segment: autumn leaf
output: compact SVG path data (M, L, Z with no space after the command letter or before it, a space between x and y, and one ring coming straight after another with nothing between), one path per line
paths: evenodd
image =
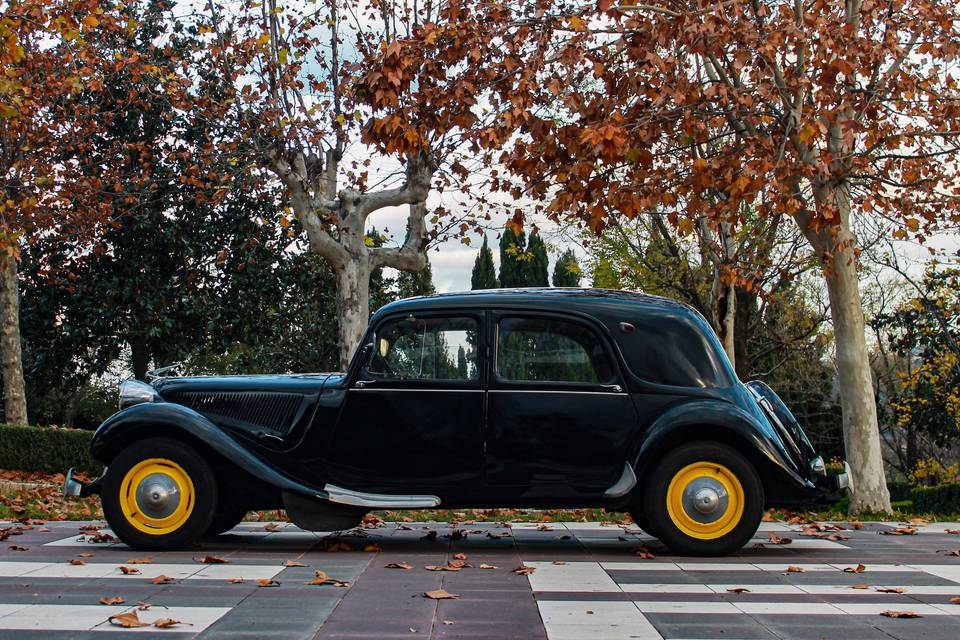
M164 629L170 628L176 626L176 625L187 624L175 619L167 618L163 618L154 621L153 626L157 628Z
M944 550L945 555L949 556L960 557L960 549L956 549L952 550Z
M880 593L896 593L898 594L903 593L907 590L897 587L886 588L886 587L883 588L879 587L874 590Z
M136 611L127 612L108 617L108 622L113 625L125 628L134 628L151 626L147 623L140 621Z
M915 612L909 611L889 611L883 611L880 615L891 618L920 618L921 616Z
M122 604L126 601L121 597L117 596L115 597L103 597L99 599L99 602L104 605L117 605Z
M327 540L324 544L324 551L329 552L352 551L352 547L348 544L342 541L338 540Z
M424 592L423 596L432 599L436 600L449 599L456 599L460 597L458 594L454 594L450 593L443 589L438 589L436 590Z
M480 569L487 569L487 570L491 569L495 569L499 568L495 565L483 563L482 562L479 566Z
M86 564L85 560L79 559L74 558L69 560L69 564L75 566L81 566Z
M464 553L455 553L457 554L453 554L452 558L455 560L467 560L467 555Z
M858 583L860 584L855 584L850 586L851 589L864 590L869 589L871 585L864 583Z
M791 565L786 568L786 572L791 573L800 573L805 571L802 567L796 566Z
M897 536L908 535L916 535L918 531L916 527L897 527L892 530L882 530L878 532L881 535L893 535Z
M303 583L309 585L321 585L330 584L336 587L347 587L349 583L347 581L331 578L324 572L320 570L316 570L315 575L313 580Z
M305 567L309 565L307 565L298 561L292 560L286 560L281 564L285 567Z
M240 584L244 583L244 578L240 577L234 577L236 578L231 578L227 579L227 582L233 584Z
M11 545L10 544L9 549L13 551L28 551L29 547L22 546L16 545Z
M398 569L409 570L413 569L413 565L405 562L392 562L385 565L385 568L394 569Z
M642 559L655 559L655 555L646 547L641 547L635 550L635 554Z
M169 576L163 575L159 575L149 581L154 584L170 584L175 582L176 580Z
M281 526L275 522L271 522L263 526L263 530L269 532L276 532Z
M960 604L960 597L953 597L949 599L948 602L954 604Z
M769 532L768 536L770 544L779 545L786 545L792 543L792 540L793 539L779 536L774 532Z
M280 583L270 578L261 578L256 581L258 587L276 587L280 585Z
M726 591L737 594L745 593L749 593L751 589L741 587L738 587L734 588L728 588Z
M81 558L87 558L92 557L95 555L92 553L88 552L84 552L76 555Z
M535 567L526 566L524 565L520 565L512 570L512 574L513 573L520 575L527 575L531 574L535 571Z
M124 575L133 575L141 573L140 569L134 568L135 567L120 566L119 569Z
M367 543L363 548L363 552L378 552L382 551L382 546L378 543Z
M854 567L845 567L842 572L853 573L861 573L866 570L866 566L861 563Z
M222 557L210 555L206 555L201 558L194 558L194 560L200 562L204 564L225 564L230 562Z

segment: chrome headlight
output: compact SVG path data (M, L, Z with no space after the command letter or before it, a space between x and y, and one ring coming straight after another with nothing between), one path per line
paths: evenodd
M130 379L122 382L119 387L119 409L124 409L137 404L157 401L159 397L155 389L150 385L144 382L134 379Z

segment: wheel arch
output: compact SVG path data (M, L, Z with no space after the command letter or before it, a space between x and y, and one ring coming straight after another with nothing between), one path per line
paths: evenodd
M764 490L766 504L771 505L795 501L808 495L813 487L808 481L801 477L770 440L759 425L754 425L747 414L730 404L716 401L695 401L663 415L650 426L645 435L633 462L638 481L633 498L642 500L647 477L658 461L669 451L684 443L699 440L717 442L728 446L743 455L756 471Z
M180 441L197 450L214 469L220 485L225 486L226 474L236 474L230 478L230 484L239 484L248 489L264 488L256 494L261 502L280 503L280 491L286 491L318 498L326 498L325 492L303 484L289 478L250 451L204 416L182 405L162 402L139 404L113 415L98 428L91 443L91 453L95 459L108 466L115 456L132 443L149 438L167 438ZM263 496L275 493L276 499L268 500Z

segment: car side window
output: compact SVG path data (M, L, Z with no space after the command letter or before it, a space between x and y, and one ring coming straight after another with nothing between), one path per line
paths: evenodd
M417 318L410 316L386 321L377 331L373 353L366 373L380 380L437 380L476 381L479 377L477 348L479 331L478 323L475 319L464 317L442 318Z
M616 374L599 336L592 329L575 322L549 318L505 318L498 323L496 370L499 377L508 381L600 384L614 382Z

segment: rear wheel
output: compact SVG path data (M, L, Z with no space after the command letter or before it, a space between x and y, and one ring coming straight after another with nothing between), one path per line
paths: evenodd
M709 556L729 554L739 549L749 541L758 528L762 518L764 498L762 483L750 462L734 449L716 442L700 441L687 444L667 454L648 476L644 504L644 516L657 537L673 551L683 555Z
M132 444L118 454L110 464L102 486L101 497L105 518L118 538L133 548L148 550L164 550L180 548L193 542L207 531L213 519L217 503L217 486L212 472L207 464L194 449L182 442L166 438L150 438Z

